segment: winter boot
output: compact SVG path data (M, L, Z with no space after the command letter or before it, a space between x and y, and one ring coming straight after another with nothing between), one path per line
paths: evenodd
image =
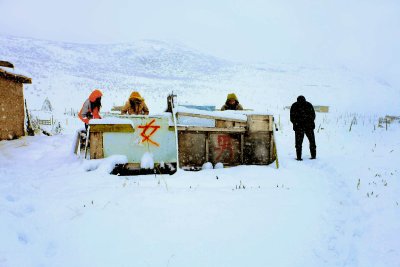
M316 159L316 148L312 148L311 150L310 148L311 158L312 159Z
M302 150L300 149L296 149L297 158L295 158L299 161L302 161Z

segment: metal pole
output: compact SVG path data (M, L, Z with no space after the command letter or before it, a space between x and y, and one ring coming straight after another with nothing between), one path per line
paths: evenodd
M176 151L177 161L177 171L180 167L179 166L179 151L178 134L177 125L176 112L174 103L173 98L174 96L172 92L172 96L170 100L171 101L172 113L174 126L175 132Z

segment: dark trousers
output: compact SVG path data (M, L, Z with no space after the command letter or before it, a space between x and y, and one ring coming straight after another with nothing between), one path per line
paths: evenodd
M316 157L316 146L315 139L314 130L298 130L296 131L295 132L295 145L297 154L297 158L299 159L301 158L302 150L302 145L304 137L305 134L309 140L311 157L314 158Z

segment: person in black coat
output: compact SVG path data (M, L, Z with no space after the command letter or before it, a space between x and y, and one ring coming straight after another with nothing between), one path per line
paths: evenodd
M293 125L293 129L295 132L295 143L297 158L297 160L302 160L302 145L305 134L309 140L310 146L311 159L316 159L316 147L314 131L315 127L315 123L314 122L316 115L312 104L306 101L305 97L301 95L297 98L297 102L293 103L290 110L290 119Z

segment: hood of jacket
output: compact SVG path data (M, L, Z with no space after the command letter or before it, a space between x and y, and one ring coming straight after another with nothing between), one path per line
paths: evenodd
M144 100L141 96L139 92L133 91L135 92L132 92L129 98L129 100L137 100L144 101Z
M102 96L102 92L99 90L98 89L94 90L90 95L89 98L90 102L95 102L97 98L98 98Z

